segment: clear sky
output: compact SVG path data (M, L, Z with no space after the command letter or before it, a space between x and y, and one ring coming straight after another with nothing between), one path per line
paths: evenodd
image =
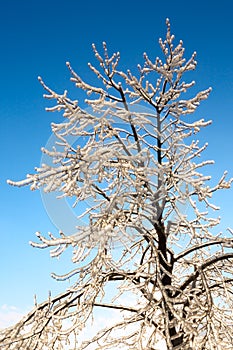
M53 121L59 122L62 118L45 112L46 101L42 97L43 91L37 79L39 74L49 86L59 92L68 89L79 99L79 91L74 89L69 81L69 74L65 65L65 61L70 61L72 65L83 78L90 81L92 76L87 67L87 62L94 62L91 47L93 42L100 48L103 40L107 42L111 51L121 51L121 63L123 68L131 68L142 62L142 55L145 50L150 56L160 55L158 37L164 37L166 30L165 21L166 17L170 18L172 31L178 40L183 39L187 57L197 50L198 69L192 74L199 89L205 89L212 85L213 91L210 97L199 110L200 116L213 120L213 125L203 132L200 136L202 142L209 141L209 147L205 157L216 160L216 164L208 169L216 181L226 168L233 177L233 69L232 65L233 49L233 29L232 22L233 4L231 0L214 1L210 0L189 2L182 0L157 1L153 0L118 1L104 0L95 1L63 0L2 0L0 15L0 39L1 47L0 62L1 91L0 116L1 167L0 178L0 225L1 230L0 263L1 286L0 291L0 327L7 325L9 320L15 320L16 315L29 309L33 304L33 296L36 292L39 302L47 297L49 289L54 294L65 287L61 284L52 280L49 273L66 271L66 260L62 261L50 260L49 251L40 251L29 246L28 241L34 239L34 233L38 230L44 233L51 231L56 233L56 229L51 222L44 209L39 192L32 192L27 188L20 189L11 187L6 184L6 179L20 180L36 166L40 164L40 147L45 145L51 134L49 125ZM231 190L216 197L216 201L222 208L221 215L223 219L220 230L224 231L227 226L233 227L232 209L233 191Z

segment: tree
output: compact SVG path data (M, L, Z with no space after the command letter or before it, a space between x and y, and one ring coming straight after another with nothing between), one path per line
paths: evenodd
M60 256L65 249L72 246L74 269L63 276L52 275L59 280L71 279L74 283L65 292L38 305L14 326L0 332L0 349L155 349L159 339L164 339L167 349L232 349L233 343L233 275L232 229L224 236L215 229L221 219L209 217L218 209L211 201L212 194L221 189L229 188L232 180L226 181L226 172L213 187L209 186L211 177L203 174L199 171L213 161L199 160L207 145L199 146L196 134L211 122L196 118L195 112L200 103L208 98L211 89L199 92L192 97L189 89L194 85L194 81L186 83L183 79L184 74L196 68L195 53L186 61L182 40L175 46L168 19L166 40L159 39L163 59L157 58L153 61L144 53L144 66L138 65L138 74L129 70L125 73L118 69L120 56L118 52L110 56L104 42L102 56L93 44L93 50L100 68L88 65L100 81L99 87L92 86L81 79L67 62L72 81L89 96L85 102L88 108L81 108L78 103L68 98L66 90L63 95L55 93L39 78L46 92L45 98L56 100L56 105L47 109L51 111L63 111L65 122L52 125L52 130L59 142L56 148L42 151L54 160L52 165L43 164L23 181L9 183L16 186L30 185L32 190L42 188L46 191L59 191L64 196L73 198L76 205L91 199L94 205L85 209L79 217L88 223L77 227L77 233L70 235L60 232L59 236L37 234L40 243L31 243L35 248L51 248L51 257ZM80 341L80 333L96 310L114 309L120 311L118 323L107 325L87 340ZM69 143L69 135L83 138L81 144L77 145ZM184 213L182 203L190 205L188 212ZM193 114L193 121L188 123L187 116Z

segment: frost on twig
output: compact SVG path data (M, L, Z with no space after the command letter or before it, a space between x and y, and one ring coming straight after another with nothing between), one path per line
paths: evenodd
M227 180L226 172L214 186L210 181L211 177L202 174L202 168L214 162L201 159L207 145L199 145L196 134L212 122L197 117L196 111L201 102L208 99L210 88L192 95L193 81L185 83L185 73L196 69L196 52L186 61L182 40L176 45L167 19L167 32L165 40L159 39L163 57L152 60L145 52L143 65L138 65L138 75L129 70L124 72L119 69L120 53L109 54L106 43L103 43L103 56L93 44L93 51L99 66L88 65L99 81L98 87L84 82L68 63L71 79L78 88L86 92L88 109L82 108L68 97L68 93L56 94L39 78L46 92L45 98L56 102L48 111L62 111L65 119L61 124L52 123L52 131L58 142L52 149L41 149L53 161L48 164L43 164L24 180L17 182L9 181L10 185L21 186L29 185L32 190L40 188L47 192L59 191L60 196L74 198L74 206L92 199L93 206L85 208L78 215L88 223L76 228L76 233L71 235L62 232L58 235L37 233L37 242L31 242L33 247L51 249L51 257L58 257L70 246L73 250L72 261L75 267L63 275L52 274L53 279L62 280L70 279L73 283L67 291L38 305L16 325L0 332L0 348L4 350L17 349L92 349L136 349L159 349L159 341L164 341L168 349L232 349L233 343L232 304L233 282L232 270L233 254L233 241L231 228L225 236L214 229L221 221L215 213L219 208L213 202L213 192L229 188L233 179ZM87 339L82 338L83 330L99 309L103 313L106 309L117 311L118 319L114 323L108 324ZM83 140L77 145L70 142L70 135ZM187 214L183 206L189 207Z

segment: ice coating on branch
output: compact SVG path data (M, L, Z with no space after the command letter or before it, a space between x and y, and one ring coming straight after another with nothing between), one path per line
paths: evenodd
M46 110L64 113L62 122L50 124L57 141L49 148L42 147L42 152L50 161L45 161L23 180L18 182L8 181L10 185L21 186L30 185L32 190L40 188L48 192L59 191L59 197L69 197L79 210L78 217L81 223L71 235L60 230L59 235L36 233L37 242L30 242L33 247L44 249L49 246L51 257L59 258L67 248L73 249L72 262L76 265L69 271L62 274L51 273L53 278L60 281L71 280L69 288L63 293L37 306L14 327L0 333L0 348L4 350L58 348L64 350L69 346L74 346L81 350L89 347L113 350L120 348L135 350L135 345L143 350L160 348L157 341L162 339L169 349L232 349L232 312L233 308L232 289L233 232L230 228L227 236L215 232L221 219L214 214L220 208L213 203L214 195L217 190L230 188L232 182L225 173L215 185L204 169L215 162L205 159L204 152L208 144L199 144L196 134L211 123L198 115L198 106L209 97L211 88L192 94L193 81L186 81L186 73L196 69L196 52L189 58L184 57L184 48L181 40L176 44L168 18L166 39L160 39L161 57L151 58L144 52L144 62L132 70L123 71L119 68L120 52L110 54L106 42L102 44L102 54L93 43L92 48L98 66L89 63L88 66L97 79L97 86L86 82L72 69L70 62L66 63L71 75L71 81L88 96L88 108L81 107L83 103L70 99L66 90L59 95L38 78L46 92L45 97L55 103ZM90 318L95 316L95 309L120 311L120 319L114 324L109 324L87 341L81 341L81 332Z

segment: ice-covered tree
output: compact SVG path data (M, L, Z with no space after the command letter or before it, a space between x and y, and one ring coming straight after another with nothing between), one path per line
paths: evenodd
M186 61L182 41L175 44L168 19L165 40L159 40L163 57L152 60L145 52L143 65L137 67L137 72L130 71L124 72L119 69L120 53L108 54L107 45L103 42L103 56L93 44L93 50L100 68L88 64L91 70L99 80L98 87L84 82L68 64L72 82L87 94L86 109L69 98L66 91L59 95L48 87L39 79L46 92L45 98L55 100L57 104L48 111L63 111L64 122L57 124L52 123L52 130L58 141L57 147L41 150L52 159L53 163L43 164L23 181L9 183L16 186L30 185L32 190L41 188L45 191L58 191L62 195L72 198L84 223L77 228L75 234L69 235L62 231L58 235L37 233L38 241L30 244L38 248L51 248L51 257L59 257L67 247L72 247L74 268L63 276L53 275L56 280L72 280L72 285L63 293L38 305L15 325L0 332L0 349L157 349L159 340L163 339L167 349L233 349L233 231L229 229L225 234L219 233L217 227L220 221L214 212L218 209L211 201L212 194L216 191L230 187L231 180L227 181L225 172L216 185L212 185L211 177L201 173L203 167L212 163L201 158L207 144L199 145L196 134L211 123L197 117L196 109L202 101L207 99L211 89L192 94L193 82L184 82L185 75L196 68L195 53ZM114 324L109 321L95 334L91 334L90 339L82 340L82 330L99 309L104 314L106 309L115 310L119 313ZM82 140L79 144L70 142L70 135ZM185 214L182 203L186 203L189 207Z

